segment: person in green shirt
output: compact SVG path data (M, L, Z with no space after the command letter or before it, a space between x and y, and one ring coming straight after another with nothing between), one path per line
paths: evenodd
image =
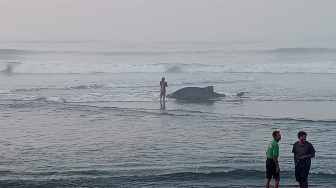
M274 184L274 188L278 188L280 179L280 170L278 162L279 151L279 147L278 143L281 139L281 136L280 131L275 131L272 133L273 139L269 142L266 154L267 157L266 162L266 188L269 188L271 179L273 177L275 181Z

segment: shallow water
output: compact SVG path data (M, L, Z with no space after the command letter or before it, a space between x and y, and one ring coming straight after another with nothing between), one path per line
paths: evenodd
M127 47L120 44L85 44L92 47L86 49L84 44L77 52L68 53L68 49L75 50L76 44L60 44L63 50L58 49L57 45L44 43L45 47L39 47L32 44L10 44L6 49L12 47L18 50L30 50L24 52L0 50L1 65L3 72L0 73L0 146L1 168L0 187L263 187L265 176L265 152L273 130L280 130L282 135L280 146L281 185L287 187L296 187L291 149L293 144L297 139L297 132L304 130L308 133L308 139L314 146L317 152L312 164L309 182L313 187L335 187L335 151L333 150L336 120L334 113L336 99L334 81L335 71L332 45L318 43L321 48L312 49L303 43L300 48L268 42L261 43L190 44L163 44ZM212 103L198 104L182 103L168 99L163 108L158 101L158 84L163 75L168 82L168 94L182 87L214 85L216 92L228 95L223 99ZM242 98L236 97L236 92L246 92ZM41 53L45 49L53 52Z

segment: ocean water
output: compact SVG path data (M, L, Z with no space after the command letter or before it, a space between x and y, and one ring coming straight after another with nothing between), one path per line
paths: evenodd
M297 139L297 133L302 130L308 133L307 140L313 144L317 153L313 159L309 177L310 187L336 187L335 145L336 125L336 88L335 84L336 68L336 37L319 37L311 39L266 40L268 39L210 42L147 43L127 43L104 41L0 41L0 187L238 187L263 187L265 179L265 152L273 130L280 130L282 136L279 161L281 170L281 187L297 187L294 176L292 145ZM171 93L178 89L191 86L202 87L213 85L216 92L227 95L222 100L202 104L182 103L169 98L163 107L159 102L159 82L164 75L168 84L167 93ZM246 94L240 98L235 95L243 90Z

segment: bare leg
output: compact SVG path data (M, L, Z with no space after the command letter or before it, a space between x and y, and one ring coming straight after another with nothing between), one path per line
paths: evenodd
M270 183L270 179L266 178L266 185L265 183L266 186L264 187L269 188Z
M302 188L308 188L308 182L306 181L303 181L302 184L301 182Z
M165 94L163 94L163 102L165 102Z
M274 183L274 188L278 188L279 186L279 184L280 178L279 178L275 180Z

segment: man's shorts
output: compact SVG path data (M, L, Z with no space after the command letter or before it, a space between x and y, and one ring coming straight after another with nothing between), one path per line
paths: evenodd
M277 173L276 170L276 165L273 159L269 159L269 157L266 161L266 178L268 179L272 179L272 177L276 180L280 178L280 172Z
M303 167L295 166L295 173L296 181L299 182L303 182L308 180L308 176L310 168L311 167Z

